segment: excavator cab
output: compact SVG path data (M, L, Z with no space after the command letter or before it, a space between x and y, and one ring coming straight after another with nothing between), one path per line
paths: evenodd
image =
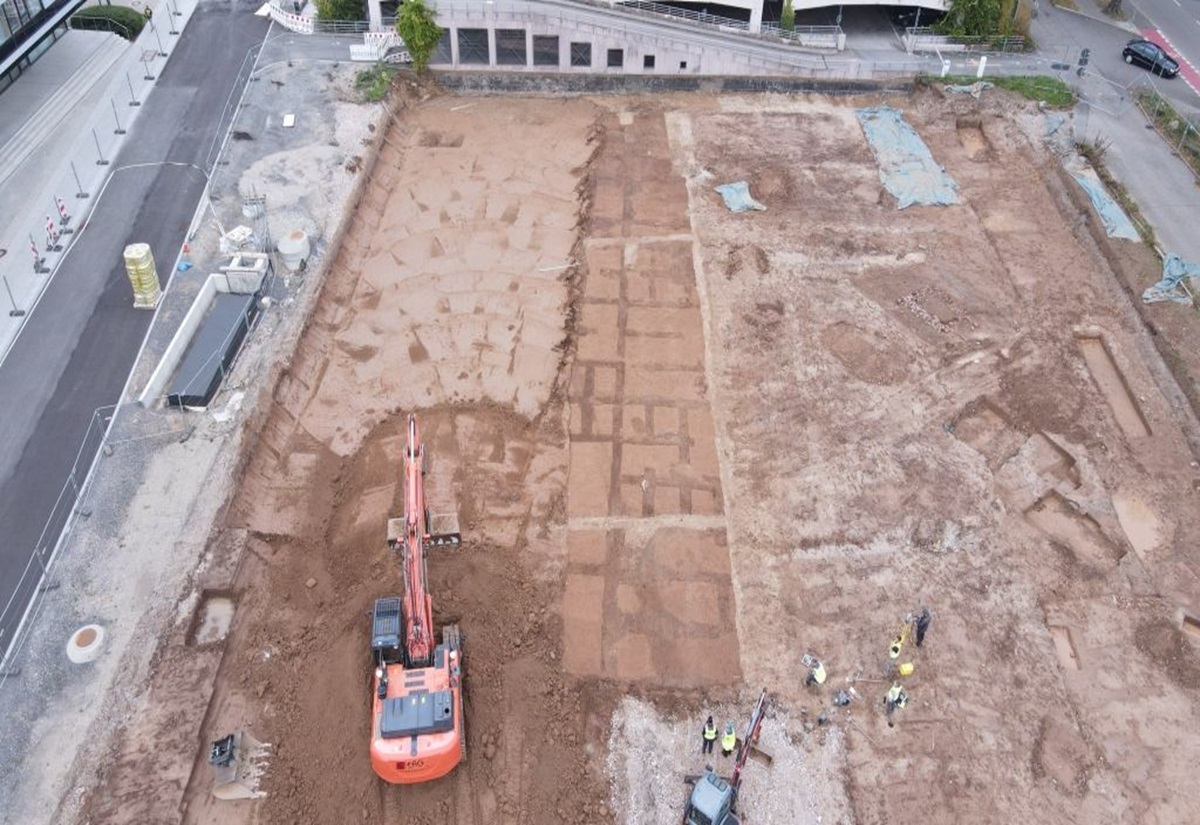
M740 825L740 820L734 813L737 792L735 787L708 768L695 782L688 804L684 819L684 825Z

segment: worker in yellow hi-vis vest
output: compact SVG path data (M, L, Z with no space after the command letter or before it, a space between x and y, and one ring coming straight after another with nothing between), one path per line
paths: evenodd
M894 726L893 714L898 710L906 707L908 699L908 695L899 682L894 682L887 694L885 700L885 710L889 728Z
M702 731L702 754L712 754L718 731L712 716L708 716Z
M722 755L726 757L730 756L736 748L737 740L733 721L727 721L725 725L724 732L721 738L721 743Z

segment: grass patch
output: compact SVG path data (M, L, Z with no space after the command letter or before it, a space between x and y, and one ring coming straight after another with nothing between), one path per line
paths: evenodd
M998 87L1014 92L1030 100L1042 102L1053 108L1065 108L1075 105L1075 95L1063 80L1054 77L1039 75L1034 76L994 77L990 80Z
M376 102L383 100L389 89L395 69L381 62L375 64L372 68L359 71L355 77L355 89L362 94L367 101Z
M1095 4L1104 15L1112 19L1123 21L1129 20L1130 16L1124 9L1122 0L1095 0Z
M997 87L1016 93L1030 100L1041 102L1052 108L1067 108L1074 105L1076 98L1064 81L1054 77L1042 75L1030 76L992 76L983 79ZM939 83L959 85L970 85L978 80L972 76L951 76L943 78L927 77L931 84Z
M1055 6L1073 11L1079 11L1079 4L1074 0L1053 0L1053 5Z

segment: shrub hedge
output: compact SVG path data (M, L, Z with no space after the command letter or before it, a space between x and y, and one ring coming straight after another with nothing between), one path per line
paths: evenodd
M70 18L71 28L78 29L111 32L131 41L137 37L147 21L142 12L126 6L106 5L102 6L90 6L82 9Z

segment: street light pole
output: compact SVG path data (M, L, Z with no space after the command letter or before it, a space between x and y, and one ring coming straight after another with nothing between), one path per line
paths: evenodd
M110 101L114 115L114 118L116 122L116 128L114 131L114 135L123 135L127 133L122 127L119 119L119 115L114 101L110 97Z
M161 39L157 27L151 18L150 23L153 32L154 32L159 49L158 56L163 57L167 57L167 54L163 48Z
M26 314L24 310L18 308L10 286L6 276L2 276L4 285L13 308L9 312L9 317L20 317Z

